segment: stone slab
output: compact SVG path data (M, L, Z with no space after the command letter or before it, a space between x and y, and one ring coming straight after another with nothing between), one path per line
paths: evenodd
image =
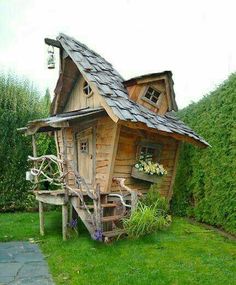
M48 266L38 246L38 245L27 242L8 242L4 243L0 243L0 285L53 285L52 277L48 270Z

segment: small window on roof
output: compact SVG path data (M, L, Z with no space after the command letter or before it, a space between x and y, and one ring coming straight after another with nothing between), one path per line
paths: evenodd
M161 94L160 92L151 87L149 87L146 92L144 96L142 97L155 104L156 104Z
M84 81L83 86L83 91L86 96L89 97L93 94L93 92L90 86L87 81Z

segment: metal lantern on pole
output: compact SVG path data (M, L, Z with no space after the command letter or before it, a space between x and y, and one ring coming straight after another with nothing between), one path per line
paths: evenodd
M47 61L48 69L54 69L55 67L55 59L54 52L54 48L53 46L49 46L48 49L48 59Z

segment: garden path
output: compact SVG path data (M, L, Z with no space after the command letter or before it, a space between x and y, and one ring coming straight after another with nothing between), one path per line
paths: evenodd
M0 285L54 285L52 278L48 270L47 264L38 246L38 245L27 242L5 242L0 244Z

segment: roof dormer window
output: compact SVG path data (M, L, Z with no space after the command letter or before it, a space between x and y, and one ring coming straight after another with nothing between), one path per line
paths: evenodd
M146 92L143 97L143 100L144 98L147 102L148 101L153 104L153 103L156 104L161 94L162 93L151 87L148 87L148 88Z
M90 86L87 81L84 81L83 86L83 91L86 96L89 97L93 94L93 92Z

